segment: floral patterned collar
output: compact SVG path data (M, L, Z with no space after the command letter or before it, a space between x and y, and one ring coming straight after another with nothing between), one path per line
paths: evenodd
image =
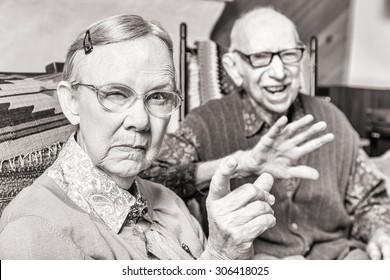
M49 177L53 179L72 201L82 209L88 213L94 213L101 218L110 229L116 233L118 233L125 223L129 222L134 225L139 217L143 217L146 221L153 222L147 211L147 201L141 194L137 177L128 191L121 188L105 173L100 169L95 167L89 157L78 144L75 139L75 134L72 134L60 153L54 164L49 168L47 173Z
M253 136L258 133L260 129L264 126L271 127L281 115L269 112L262 107L255 104L247 94L243 93L243 101L244 111L243 109L244 128L245 136L248 138ZM292 113L292 119L295 120L305 115L304 113L301 101L299 95L298 96L286 114Z

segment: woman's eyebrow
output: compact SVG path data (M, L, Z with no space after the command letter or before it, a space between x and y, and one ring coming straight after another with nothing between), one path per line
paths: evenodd
M149 91L158 90L165 90L170 89L168 90L173 90L175 89L175 85L174 87L173 83L168 83L166 84L161 84L151 87Z
M161 75L158 80L159 81L151 82L150 85L150 90L154 90L171 89L175 89L175 81L174 76Z

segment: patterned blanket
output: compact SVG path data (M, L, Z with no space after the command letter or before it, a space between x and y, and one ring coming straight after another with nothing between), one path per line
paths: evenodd
M41 175L46 168L52 164L66 139L74 131L74 127L70 124L63 114L59 105L56 92L57 83L61 78L61 73L55 73L32 76L17 74L0 74L0 215L4 208L21 189L31 184L35 178Z

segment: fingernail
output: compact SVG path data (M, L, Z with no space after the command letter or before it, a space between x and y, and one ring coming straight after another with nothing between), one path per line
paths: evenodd
M268 201L270 205L274 205L275 201L275 197L273 195L269 195Z

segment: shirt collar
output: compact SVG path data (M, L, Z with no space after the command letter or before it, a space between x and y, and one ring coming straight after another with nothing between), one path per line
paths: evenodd
M244 128L245 136L248 138L253 136L259 132L263 127L271 127L281 115L269 112L262 107L258 105L251 99L247 93L243 93L243 110ZM298 119L304 115L302 104L301 100L299 95L290 107L288 112L285 113L294 120Z
M64 146L54 164L48 170L48 176L54 180L73 202L77 204L80 208L89 213L94 213L101 218L108 227L117 234L124 224L129 221L135 224L139 217L143 217L146 221L153 222L147 212L147 201L141 193L137 179L135 179L133 184L128 191L121 188L104 172L95 166L89 157L78 144L75 139L74 134L72 134L68 141Z

